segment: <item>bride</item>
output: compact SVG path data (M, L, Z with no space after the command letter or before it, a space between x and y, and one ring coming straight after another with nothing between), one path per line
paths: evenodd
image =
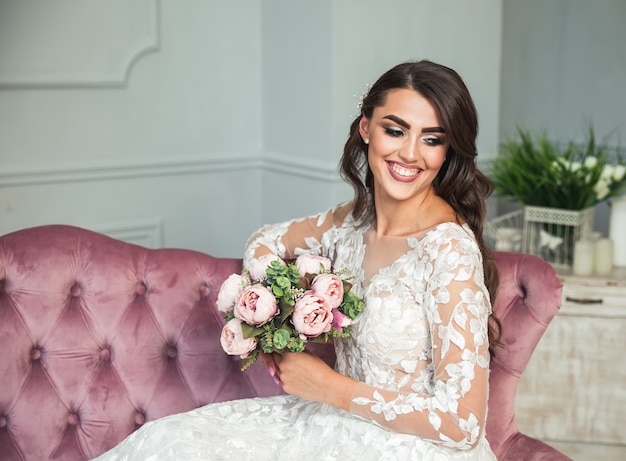
M288 395L218 403L148 423L97 460L456 460L496 460L485 437L490 350L497 342L498 321L491 315L491 302L498 279L495 265L482 237L486 198L492 185L476 166L477 113L469 92L459 75L450 68L428 61L400 63L382 75L363 98L360 114L352 123L341 162L341 175L354 187L354 200L315 216L263 227L251 237L245 249L244 264L248 268L255 259L271 252L287 260L305 252L329 257L336 269L347 268L357 279L352 290L366 302L363 314L353 324L351 337L335 340L337 362L334 370L312 353L263 354L260 358Z

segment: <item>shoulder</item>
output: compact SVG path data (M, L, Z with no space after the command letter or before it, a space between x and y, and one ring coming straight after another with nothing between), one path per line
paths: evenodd
M461 224L453 222L446 222L436 226L428 232L422 243L425 250L437 259L450 255L475 258L475 262L480 262L482 259L482 255L474 234L468 224Z
M351 201L349 202L341 203L331 210L332 214L333 223L335 227L343 227L344 225L352 222L352 218L353 202Z

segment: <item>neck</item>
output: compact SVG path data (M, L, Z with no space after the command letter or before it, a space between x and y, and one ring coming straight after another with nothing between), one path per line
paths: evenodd
M440 203L441 199L435 195L431 188L423 196L417 197L413 200L409 201L386 200L379 197L376 198L376 220L374 225L374 229L379 235L394 236L407 236L415 234L424 229L433 225L434 221L432 218L439 214L438 209L441 208Z

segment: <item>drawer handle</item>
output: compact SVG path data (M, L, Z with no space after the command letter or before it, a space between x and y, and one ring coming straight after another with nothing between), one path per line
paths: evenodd
M603 300L600 298L601 299L581 298L575 298L568 296L567 295L566 300L567 301L580 304L602 304Z

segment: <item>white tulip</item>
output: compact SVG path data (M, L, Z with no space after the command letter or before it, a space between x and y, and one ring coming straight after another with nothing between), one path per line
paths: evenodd
M584 161L584 166L588 168L593 168L597 163L597 158L593 157L586 157Z

